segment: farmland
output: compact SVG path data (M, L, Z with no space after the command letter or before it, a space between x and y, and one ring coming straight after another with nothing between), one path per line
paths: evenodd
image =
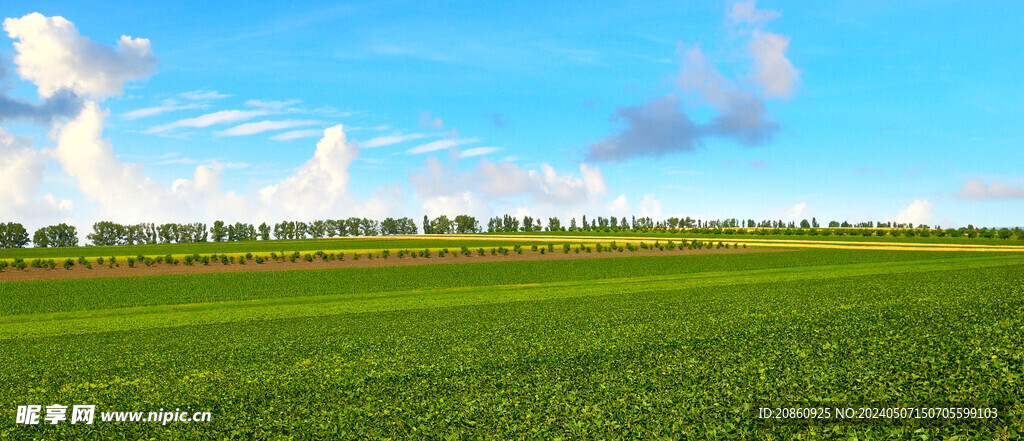
M149 437L237 439L322 438L436 439L441 438L545 439L566 438L736 438L755 439L1012 438L1023 431L1024 318L1024 254L1007 249L978 252L798 248L789 252L693 255L648 255L598 259L440 263L428 265L10 282L0 282L0 365L18 367L0 371L0 406L7 410L26 403L92 403L100 410L154 410L172 407L213 413L209 423L97 423L91 426L3 426L0 438L138 438ZM998 420L759 421L757 407L804 407L997 407ZM392 247L348 242L337 249Z

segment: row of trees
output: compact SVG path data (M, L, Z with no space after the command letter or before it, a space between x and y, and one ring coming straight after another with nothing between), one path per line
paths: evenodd
M423 222L424 228L424 234L466 234L479 233L483 232L476 218L468 215L462 215L456 216L453 221L444 215L442 215L430 221L429 216L424 216Z
M207 226L202 223L193 223L179 224L169 223L157 225L153 223L144 223L129 225L124 225L106 221L94 223L92 232L85 237L94 245L101 246L165 243L190 243L207 241L208 233Z
M0 223L0 248L24 248L29 242L29 236L27 230L19 223L7 222L9 223Z
M721 220L703 220L673 217L656 222L650 217L582 217L580 223L573 217L566 228L557 217L548 218L546 228L538 217L524 216L520 218L507 215L488 219L487 232L536 232L540 231L633 232L669 232L686 231L705 234L770 234L803 235L920 236L978 237L1007 239L1014 237L1024 240L1024 230L977 228L970 224L967 228L951 229L890 222L866 222L856 223L830 221L827 228L822 228L816 219L786 222L781 220L743 221L733 218ZM320 220L312 222L284 221L270 226L264 222L258 226L237 222L231 225L217 220L209 229L205 223L161 224L145 223L126 225L106 221L94 223L92 232L85 237L95 246L167 243L179 243L239 241L336 237L417 234L417 226L411 218L387 218L382 221L353 217L348 219ZM460 215L452 219L443 215L432 219L424 215L422 227L425 234L471 234L485 231L474 216ZM62 247L77 246L79 241L75 227L63 223L38 229L30 241L37 247ZM21 248L30 244L28 231L19 223L0 223L0 248Z
M36 247L72 247L78 245L78 239L76 227L62 223L57 225L44 227L37 230L34 234L32 240Z

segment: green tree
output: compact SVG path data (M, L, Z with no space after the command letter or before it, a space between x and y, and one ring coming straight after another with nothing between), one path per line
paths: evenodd
M226 240L227 236L227 229L225 226L225 221L218 220L213 223L213 226L211 230L211 234L214 242L222 242Z
M270 234L271 230L269 226L264 222L259 226L259 232L261 240L270 240Z
M468 234L482 232L479 224L475 217L464 215L459 215L454 219L455 227L455 231L460 234Z
M548 231L561 231L562 227L561 228L560 220L556 217L550 217L548 221Z
M46 233L46 227L38 229L34 234L32 241L35 247L42 248L49 247L50 243Z
M430 222L432 234L450 234L454 233L455 223L445 216L446 215L441 215Z

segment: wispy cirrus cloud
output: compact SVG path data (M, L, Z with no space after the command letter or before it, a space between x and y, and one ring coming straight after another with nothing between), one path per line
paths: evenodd
M226 98L232 96L227 94L222 94L216 91L210 90L196 90L194 91L184 92L178 95L183 98L200 101L216 100Z
M459 153L458 158L464 158L487 155L493 153L503 150L503 148L499 147L478 147L465 150Z
M359 143L360 148L372 148L386 146L426 137L427 135L419 133L409 133L411 134L399 135L388 135L372 138L364 142Z
M299 104L302 101L298 99L282 100L268 100L250 99L245 102L245 106L276 110L280 110L289 107Z
M442 150L461 145L475 143L481 140L477 138L449 138L416 146L406 151L407 154L419 154Z
M287 141L299 139L311 138L323 136L324 131L320 129L307 129L303 130L296 130L284 132L270 137L271 140L280 141Z
M266 110L225 110L206 114L196 117L183 119L170 123L153 127L142 132L148 134L159 134L169 132L178 128L192 127L196 128L205 127L222 124L228 124L242 121L269 114L270 112Z
M133 110L121 114L121 118L127 120L134 120L158 115L174 111L203 108L206 105L202 103L181 103L176 100L170 99L162 101L160 105Z
M244 169L250 167L252 164L240 162L232 162L213 159L207 159L203 160L187 157L178 157L159 161L154 163L154 165L190 165L203 164L209 166L217 166L226 169Z
M261 133L268 131L286 129L317 124L321 121L311 120L281 120L277 121L262 121L247 123L232 127L228 129L214 132L215 136L243 136Z

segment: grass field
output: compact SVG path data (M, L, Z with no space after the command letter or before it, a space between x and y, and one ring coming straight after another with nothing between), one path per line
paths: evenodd
M0 439L111 438L277 439L334 438L411 439L593 439L597 438L872 439L1011 439L1024 432L1024 302L1024 254L803 249L784 253L689 255L581 260L471 263L419 266L12 282L0 282L0 406L6 413ZM210 423L97 423L91 426L13 426L14 409L18 404L95 404L99 411L154 411L164 408L212 412ZM773 407L997 407L998 420L763 421L757 418L756 408Z

